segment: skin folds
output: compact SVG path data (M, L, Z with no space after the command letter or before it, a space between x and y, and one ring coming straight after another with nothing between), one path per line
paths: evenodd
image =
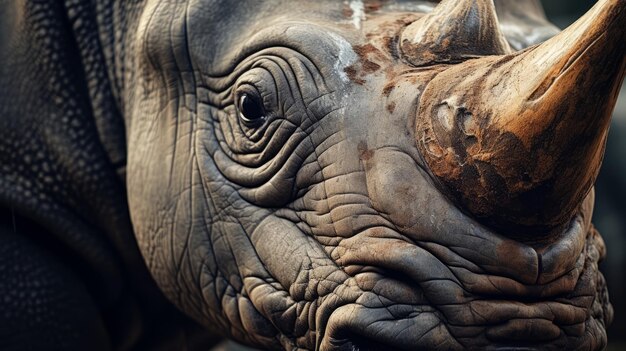
M403 29L423 16L427 3L406 4L367 10L367 20L353 23L355 9L337 4L303 5L311 11L268 11L272 5L233 5L234 16L223 12L227 26L209 21L214 10L197 1L178 6L153 3L145 8L138 25L137 42L144 42L131 66L137 76L128 106L129 150L129 198L132 217L141 250L158 285L177 306L203 324L248 344L275 349L477 349L522 346L532 349L598 349L606 344L605 326L613 316L597 264L604 254L604 243L590 223L594 193L587 195L554 233L542 240L520 241L514 226L491 229L449 199L418 148L419 105L431 103L422 95L436 78L478 56L502 55L513 51L481 52L456 57L452 62L407 62L398 42ZM264 116L252 125L242 115L241 94L257 102ZM237 30L216 46L211 39L235 26Z
M17 351L39 336L52 337L67 349L88 349L91 338L110 350L208 349L212 338L227 337L260 349L284 350L596 350L604 348L613 312L598 264L605 257L605 245L591 222L594 203L593 183L601 162L608 123L625 70L626 7L623 0L603 0L574 26L559 35L535 0L355 1L306 1L114 0L45 2L28 0L0 3L0 67L0 233L7 249L0 257L0 290L13 299L0 305L0 334L20 336L8 349ZM10 321L13 315L32 315L27 302L35 299L47 312L31 329ZM22 294L21 272L37 297Z

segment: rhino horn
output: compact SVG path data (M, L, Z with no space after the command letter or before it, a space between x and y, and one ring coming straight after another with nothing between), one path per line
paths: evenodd
M431 81L420 98L416 126L417 143L432 174L446 192L465 209L488 224L504 231L532 236L545 233L567 224L591 189L599 171L611 117L626 70L626 2L622 0L601 0L586 14L570 27L544 43L514 54L470 60L447 69Z
M400 42L403 56L412 64L416 66L438 63L452 63L483 56L509 53L511 49L500 29L493 0L443 0L433 11L409 25L402 33Z

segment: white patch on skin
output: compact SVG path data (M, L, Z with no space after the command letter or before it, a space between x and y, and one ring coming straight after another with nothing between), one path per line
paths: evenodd
M360 29L361 27L361 22L365 20L365 16L364 5L362 0L351 0L349 4L350 8L352 11L352 21L355 28Z
M402 2L404 3L399 3L385 4L385 9L391 12L407 12L426 13L430 13L434 8L437 4L431 3L416 4L415 2Z
M343 82L348 83L349 79L345 72L345 68L353 64L357 59L356 55L352 48L351 44L345 39L339 35L335 33L329 32L328 34L335 44L338 49L338 56L336 61L333 67Z
M418 12L419 11L421 11L425 13L431 13L435 6L434 5L430 5L420 4L421 5L417 5Z

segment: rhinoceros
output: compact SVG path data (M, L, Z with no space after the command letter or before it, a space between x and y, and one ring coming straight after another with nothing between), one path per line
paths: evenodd
M351 1L101 0L10 0L0 3L0 346L4 350L201 350L223 336L262 349L309 350L603 349L613 312L598 263L605 255L605 245L591 223L594 198L593 185L601 163L611 113L626 71L626 1L602 0L563 33L547 21L538 0Z

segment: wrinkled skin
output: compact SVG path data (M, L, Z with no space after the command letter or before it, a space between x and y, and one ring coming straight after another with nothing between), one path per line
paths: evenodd
M574 217L548 240L514 240L503 229L490 229L448 198L430 173L416 145L415 120L420 97L432 79L451 65L435 65L417 68L400 58L396 40L401 30L435 6L427 1L366 7L367 20L355 19L355 10L342 2L271 3L231 2L227 5L200 0L116 4L115 15L126 14L113 28L115 35L100 33L112 96L123 120L128 151L117 170L126 183L130 219L140 252L159 289L178 308L206 328L250 345L271 349L493 349L515 347L534 349L600 349L606 345L605 328L613 317L599 263L606 252L601 238L592 226L593 192L581 203ZM243 92L260 96L265 113L265 120L251 125L242 120L237 102ZM504 32L512 47L520 50L557 32L546 24L533 41L523 43L518 31ZM116 142L100 134L102 153L113 159ZM105 226L108 216L100 214L98 225ZM106 38L119 43L107 49Z
M597 262L604 254L603 243L590 224L593 195L589 196L577 215L554 242L531 245L514 241L475 222L449 202L432 183L415 145L413 112L428 82L447 66L416 69L399 59L392 38L420 14L395 13L372 15L359 31L346 20L339 5L324 4L317 15L293 9L255 11L249 3L233 7L238 30L218 46L209 48L210 37L228 30L219 23L211 24L211 13L200 0L176 7L156 6L145 11L139 22L139 35L145 41L134 64L137 82L127 109L129 133L128 187L131 212L141 250L157 282L175 304L205 325L215 326L239 340L268 348L367 348L385 344L397 349L423 348L462 349L519 345L591 349L602 347L606 341L604 327L612 315ZM251 128L240 121L235 105L237 93L251 86L259 91L268 116L263 125Z

